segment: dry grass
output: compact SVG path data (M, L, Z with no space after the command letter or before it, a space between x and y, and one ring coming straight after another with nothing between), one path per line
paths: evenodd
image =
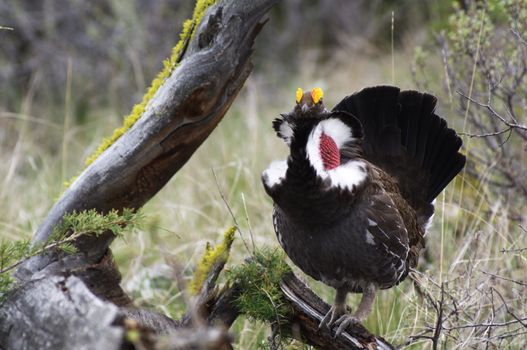
M364 86L388 82L391 78L391 57L375 60L343 51L322 67L316 66L309 55L302 63L299 76L284 82L276 76L253 75L224 120L188 163L144 209L147 220L145 229L114 243L112 247L123 275L123 286L135 296L137 305L148 305L177 318L184 310L184 292L173 281L165 260L168 256L177 260L189 279L207 241L218 241L232 220L220 196L212 172L216 172L220 186L241 225L244 240L250 241L249 230L253 232L256 246L278 246L271 224L271 202L260 184L260 174L271 160L286 157L286 148L274 135L270 127L273 117L291 107L297 85L308 88L319 85L326 89L327 102L331 105L348 93ZM435 221L427 243L427 252L415 276L418 286L409 279L397 287L380 293L373 312L365 324L368 328L403 348L420 349L441 348L522 349L526 338L527 293L526 262L527 232L507 217L508 204L488 191L488 173L493 169L486 169L479 178L459 178L438 199ZM120 117L104 110L92 111L89 124L76 125L62 105L51 111L33 109L30 89L19 111L0 111L0 177L1 184L0 239L11 240L30 236L62 190L62 183L82 167L82 160L93 150L100 139L120 124ZM252 349L265 344L268 326L240 318L233 329L238 349ZM237 236L229 264L238 264L249 253ZM310 279L309 284L327 301L331 300L334 291ZM411 87L409 72L397 69L396 83L407 88ZM405 66L410 56L406 51L395 55L395 62ZM358 303L358 296L352 296L351 304ZM38 76L33 89L38 89ZM470 147L479 147L476 140ZM290 348L302 348L298 343Z

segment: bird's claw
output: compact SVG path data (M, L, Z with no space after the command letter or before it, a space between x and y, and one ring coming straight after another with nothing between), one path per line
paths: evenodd
M338 327L334 336L335 337L341 336L342 332L346 330L348 326L362 322L365 318L363 314L360 310L353 314L348 313L345 307L333 305L324 317L318 326L318 330L325 326L327 326L330 330L334 326Z
M343 331L346 330L349 325L360 323L361 321L359 318L354 315L352 315L345 313L339 319L334 322L336 326L338 326L337 330L334 337L336 337L340 336Z
M318 327L319 331L322 327L326 326L330 329L333 324L338 321L345 312L338 307L332 306L328 312L326 314L320 323Z

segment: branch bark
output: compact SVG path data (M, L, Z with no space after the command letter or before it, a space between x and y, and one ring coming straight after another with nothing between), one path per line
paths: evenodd
M83 282L79 278L73 277L50 276L46 278L33 280L26 283L11 294L0 308L0 348L11 349L85 349L88 343L90 348L111 350L120 349L125 330L114 323L119 316L119 308L111 303L103 301L92 294Z
M317 295L293 274L285 276L281 284L281 288L286 298L292 305L294 312L294 316L290 323L293 337L319 349L335 350L346 349L354 350L359 349L368 349L389 350L394 349L391 345L382 338L371 333L360 324L355 324L351 325L338 337L334 337L334 331L327 328L317 329L325 314L329 311L330 305L321 300Z

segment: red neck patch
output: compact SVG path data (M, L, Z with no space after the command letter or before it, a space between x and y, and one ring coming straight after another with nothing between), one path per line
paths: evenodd
M340 165L340 155L339 150L334 140L329 136L324 133L322 133L320 137L320 154L323 162L324 170L330 170L335 168Z

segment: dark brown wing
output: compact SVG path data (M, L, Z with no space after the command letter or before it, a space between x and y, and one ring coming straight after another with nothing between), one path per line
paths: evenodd
M383 268L384 276L380 280L385 281L381 287L390 287L397 283L406 275L408 266L407 261L408 255L410 250L408 233L403 219L400 213L390 195L387 192L383 191L371 196L370 203L366 206L365 213L367 222L366 231L366 243L375 245L380 253L384 255L385 266Z

